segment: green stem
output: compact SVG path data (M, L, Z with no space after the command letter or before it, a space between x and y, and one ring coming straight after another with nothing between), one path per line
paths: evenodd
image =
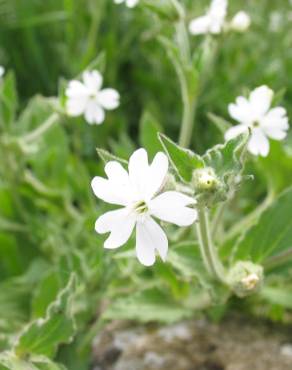
M224 268L219 258L211 237L209 222L207 211L204 207L198 207L198 219L197 230L200 248L204 262L209 273L215 278L222 282L226 282Z
M179 139L179 145L183 147L189 147L191 142L192 134L194 126L195 114L196 109L196 105L195 101L192 102L190 101L184 103L182 124Z
M37 139L41 136L53 126L57 121L59 117L58 113L53 113L43 124L38 127L33 131L23 137L21 140L22 141L27 144Z
M219 227L222 223L222 220L223 216L226 206L226 201L225 203L221 203L216 210L214 217L212 221L212 236L214 239L215 241L219 228Z

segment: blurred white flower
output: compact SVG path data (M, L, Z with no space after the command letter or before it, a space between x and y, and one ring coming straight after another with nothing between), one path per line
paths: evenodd
M115 0L113 1L117 4L120 4L125 2L126 6L129 6L127 7L132 8L138 4L139 0Z
M277 107L271 108L272 99L274 94L272 90L266 86L260 86L251 92L248 99L242 96L237 97L235 104L230 104L228 107L229 113L232 118L239 122L239 125L234 126L227 130L225 134L225 139L229 140L246 131L250 128L251 130L251 137L248 146L248 150L255 155L267 156L269 152L269 138L276 140L281 140L286 137L289 126L286 110L282 107Z
M239 11L239 12L235 14L230 23L230 29L240 32L245 32L249 27L251 23L251 21L250 17L247 13L243 11Z
M227 0L212 0L211 4L206 14L191 21L189 25L189 30L191 34L196 35L210 33L215 34L219 34L222 30L225 22L225 18L227 13L227 8L228 4Z
M0 79L4 76L5 72L5 68L2 66L0 66Z
M119 105L120 96L118 92L111 88L101 89L103 81L103 77L98 71L94 70L95 71L85 71L82 76L83 82L76 80L70 81L65 93L67 100L66 106L68 114L72 116L78 116L84 114L86 121L90 124L101 124L105 118L105 110L111 110L116 109Z
M168 248L168 242L166 234L153 217L181 226L189 226L197 219L197 210L187 207L196 203L194 199L176 191L167 191L158 195L157 194L163 187L168 171L168 157L162 152L157 153L152 163L149 166L147 153L145 149L138 149L131 156L129 160L128 173L119 162L113 161L107 163L105 169L108 179L96 176L91 183L93 191L97 197L108 203L122 206L122 208L105 213L96 220L95 229L98 233L111 233L104 244L104 248L113 249L118 248L127 242L136 226L136 252L138 260L145 266L154 265L156 250L164 262L165 261Z

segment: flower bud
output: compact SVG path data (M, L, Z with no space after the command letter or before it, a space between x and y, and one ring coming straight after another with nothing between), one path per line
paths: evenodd
M225 184L221 180L216 174L213 168L209 167L206 167L193 171L192 178L192 186L198 202L200 204L208 207L215 204L215 203L220 202L226 200L227 194L227 190Z
M217 177L213 169L209 167L204 168L196 170L193 173L193 183L196 192L209 191L213 191L217 189L220 182Z
M230 29L231 29L238 32L244 32L249 28L251 21L250 17L247 13L243 11L239 11L239 12L235 14L230 23Z
M242 298L255 293L258 292L262 285L263 281L263 267L248 261L239 261L232 267L228 275L227 281L234 292L237 296Z

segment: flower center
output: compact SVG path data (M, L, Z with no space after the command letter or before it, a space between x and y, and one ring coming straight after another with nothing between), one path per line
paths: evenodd
M143 201L140 201L134 204L134 208L137 213L139 214L143 214L148 212L148 207L145 201L141 200Z
M253 128L259 127L260 125L261 124L257 121L254 121L252 125Z

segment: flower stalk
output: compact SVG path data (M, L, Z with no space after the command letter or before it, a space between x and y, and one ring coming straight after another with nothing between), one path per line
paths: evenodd
M34 141L40 137L46 132L58 121L59 117L58 113L54 112L56 113L51 114L47 120L33 131L26 135L21 139L26 144Z
M198 216L197 231L200 249L202 256L204 262L207 270L214 278L224 283L226 282L224 268L220 260L212 240L209 223L209 220L206 208L204 207L199 207L198 212Z

